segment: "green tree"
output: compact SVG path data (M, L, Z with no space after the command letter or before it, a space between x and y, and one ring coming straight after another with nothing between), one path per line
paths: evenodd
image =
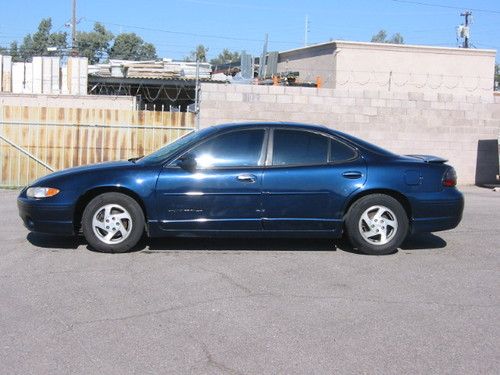
M229 63L237 61L241 58L239 52L235 51L232 52L228 49L226 48L222 50L222 51L217 57L209 61L213 65L217 65Z
M207 60L207 54L209 49L205 46L200 44L201 45L197 45L195 50L191 51L190 55L183 60L188 61L195 61L206 62Z
M157 58L155 45L147 43L135 33L120 33L115 39L113 44L109 50L108 55L110 59L140 60L151 60Z
M371 42L379 43L383 43L386 41L387 37L387 32L384 30L380 30L377 34L373 35L371 39Z
M403 36L399 33L397 33L393 34L389 39L387 32L384 30L380 30L377 34L373 35L371 39L371 42L378 43L385 43L400 44L404 44L404 40Z
M21 57L19 53L19 50L17 41L12 41L10 44L9 51L9 55L12 56L12 60L15 62L17 62L22 61Z
M88 58L90 64L96 64L102 60L110 47L110 44L114 37L114 35L109 31L101 23L97 22L94 25L93 31L87 32L77 32L77 47L80 55Z
M41 21L36 32L33 35L29 34L24 37L23 42L19 48L19 54L23 60L29 60L34 56L40 56L61 55L67 47L67 32L61 32L51 33L52 23L51 18L46 18ZM58 50L50 52L46 49L49 47L54 47Z

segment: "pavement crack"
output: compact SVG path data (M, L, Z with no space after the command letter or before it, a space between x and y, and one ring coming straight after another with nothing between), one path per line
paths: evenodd
M244 285L238 282L233 278L226 273L223 272L204 268L204 267L197 266L197 268L198 268L206 272L214 273L218 275L223 279L227 281L234 286L248 294L253 294L254 292L250 289Z
M206 358L207 364L207 365L215 368L225 373L236 375L242 375L242 373L236 370L229 367L223 363L214 359L213 355L211 353L208 349L207 345L203 342L202 341L194 340L195 341L199 344Z
M91 320L81 321L77 321L72 324L75 326L88 324L105 322L122 321L139 318L158 315L164 314L169 312L181 310L194 307L205 304L224 300L243 299L254 297L265 296L272 296L268 293L256 293L242 296L222 297L214 298L176 306L172 306L167 308L141 313L126 315L121 317L111 318L107 318Z

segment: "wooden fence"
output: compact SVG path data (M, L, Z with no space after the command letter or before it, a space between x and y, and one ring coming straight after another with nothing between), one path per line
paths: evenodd
M195 119L193 113L122 110L109 110L97 109L0 106L0 186L5 187L25 186L34 180L54 170L111 160L124 159L149 153L189 132L194 129Z

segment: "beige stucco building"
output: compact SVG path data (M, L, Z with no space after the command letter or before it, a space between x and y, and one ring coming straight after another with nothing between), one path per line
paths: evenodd
M300 82L315 82L319 76L323 87L328 88L357 89L384 91L450 93L462 95L491 95L494 83L495 50L453 48L344 41L329 42L281 52L278 59L278 72L298 71Z

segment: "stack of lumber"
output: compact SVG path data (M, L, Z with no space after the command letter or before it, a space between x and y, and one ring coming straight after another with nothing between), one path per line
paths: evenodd
M117 60L110 60L109 64L98 64L89 67L89 73L101 76L107 76L137 78L153 78L162 79L183 78L192 79L196 78L196 62L174 61L170 59L164 59L160 61L139 61ZM210 78L211 72L211 65L207 63L199 63L199 77L203 79Z

